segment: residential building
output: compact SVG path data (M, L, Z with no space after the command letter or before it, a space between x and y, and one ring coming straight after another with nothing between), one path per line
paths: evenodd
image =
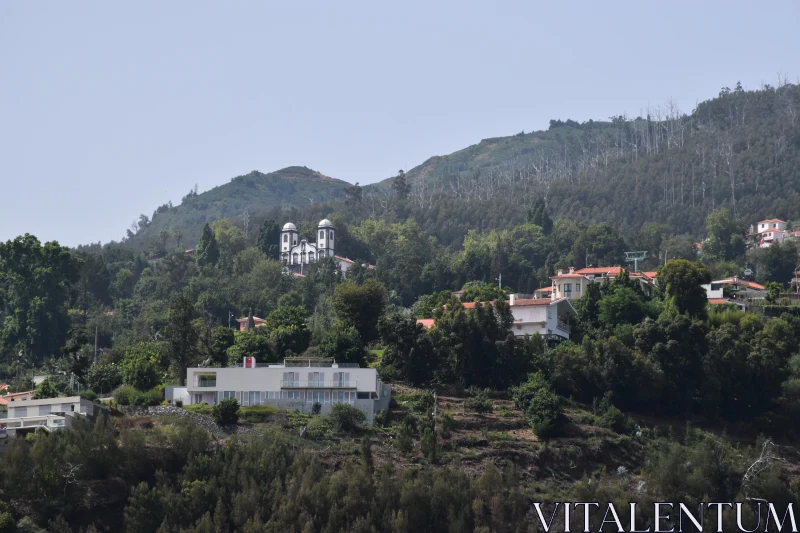
M435 319L418 319L417 318L416 323L420 325L425 329L428 330L434 327L435 325Z
M533 296L534 299L538 299L543 298L551 299L552 294L553 290L553 285L544 287L538 289L534 291Z
M513 293L509 299L510 309L514 319L512 330L515 336L533 335L534 332L553 340L568 340L570 335L570 324L576 314L575 310L567 297L554 300L545 298L519 299Z
M5 395L0 395L0 406L5 405L11 405L11 402L33 400L36 390L31 390L30 391L26 391L14 393L9 393Z
M78 415L94 418L102 407L78 396L56 398L19 400L9 403L4 417L0 419L0 438L33 432L40 428L50 431L61 429L70 425Z
M769 230L775 230L785 231L787 228L787 222L779 219L768 219L756 223L756 229L757 233L762 233Z
M568 298L561 298L557 300L552 300L548 298L530 298L530 295L521 295L526 297L521 299L519 294L511 294L509 298L509 305L513 318L512 331L517 338L538 333L549 340L560 341L569 339L570 331L570 325L576 313ZM435 326L435 321L431 319L420 319L416 321L428 329ZM467 302L462 304L464 309L474 309L478 302ZM492 305L494 302L481 302L481 305Z
M317 358L286 358L282 364L258 364L250 357L248 361L234 367L224 368L188 368L186 387L168 387L166 393L167 401L181 401L185 404L205 403L213 405L226 398L236 398L242 406L259 405L271 405L279 408L296 410L305 413L311 413L314 404L320 403L322 415L329 413L333 405L340 403L348 403L357 407L365 412L369 424L373 423L374 413L388 408L391 391L390 387L382 383L375 368L359 368L357 364L343 363Z
M592 282L593 278L575 271L574 267L570 267L568 272L558 270L556 275L551 278L553 283L551 293L551 300L556 301L564 298L572 300L580 299L584 292L587 284Z
M719 282L713 282L709 284L704 284L701 286L705 289L707 298L710 301L714 299L719 299L724 298L723 291L723 284Z

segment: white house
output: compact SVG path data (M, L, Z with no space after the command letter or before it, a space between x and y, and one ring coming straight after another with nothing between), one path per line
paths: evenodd
M550 339L561 340L569 339L570 331L570 320L577 314L568 298L563 297L556 300L545 298L521 298L516 294L511 294L509 298L509 305L514 321L512 328L514 335L520 337L537 333ZM466 309L474 309L477 302L467 302L461 305ZM418 321L428 330L436 324ZM491 302L483 302L482 305L491 305Z
M760 221L756 223L757 229L757 233L762 233L769 230L774 229L781 231L785 231L787 227L787 222L779 219L769 219L767 220Z
M534 299L518 299L512 294L509 302L514 321L511 329L516 336L532 335L536 333L545 336L554 336L569 340L570 330L570 321L577 314L568 298L563 298L556 300L542 298Z
M251 358L243 364L227 368L188 368L186 387L167 387L165 398L169 401L181 401L185 404L205 403L213 405L226 398L236 398L242 406L267 405L310 413L314 404L320 403L322 415L330 412L331 406L338 403L348 403L362 409L367 416L368 423L372 424L375 413L388 408L391 390L388 385L383 384L375 368L359 368L357 364L337 363L329 360L313 358L297 358L285 359L283 364L257 364Z
M0 418L0 438L32 432L40 428L50 431L61 429L70 425L78 414L94 418L99 412L100 407L88 400L76 396L42 399L30 399L12 402L8 404L8 410L5 418Z

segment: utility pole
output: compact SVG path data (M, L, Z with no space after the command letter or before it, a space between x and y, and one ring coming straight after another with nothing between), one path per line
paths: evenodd
M497 277L499 284L499 288L502 292L502 274L500 272L498 279Z
M233 315L233 313L229 311L229 329L231 326L231 319Z
M95 336L94 357L94 364L98 363L97 362L98 342L98 326L96 326Z

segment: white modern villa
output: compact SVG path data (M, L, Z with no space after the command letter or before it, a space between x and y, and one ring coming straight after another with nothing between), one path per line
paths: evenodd
M259 405L270 405L283 409L289 409L311 414L314 404L320 404L322 415L329 413L332 405L339 403L348 403L357 407L365 412L369 424L373 423L374 413L388 408L391 391L389 386L382 383L376 370L372 368L359 368L357 364L343 363L317 358L290 358L279 364L258 364L251 358L247 358L240 364L227 368L187 368L186 387L167 387L166 398L168 402L182 401L184 405L204 403L213 405L226 398L236 398L242 406Z
M40 428L48 431L59 430L70 426L79 414L92 418L98 414L101 408L88 400L75 396L43 399L30 399L13 401L9 403L4 417L0 417L0 446L6 437L33 432Z

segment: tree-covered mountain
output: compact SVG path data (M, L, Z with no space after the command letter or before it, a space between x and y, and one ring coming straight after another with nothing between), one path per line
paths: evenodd
M592 222L610 222L626 233L638 230L644 222L668 223L673 231L702 237L705 217L715 208L728 207L735 216L748 223L775 216L789 221L800 217L800 86L789 84L746 92L738 83L734 89L723 88L717 97L701 103L689 114L684 113L673 103L648 109L639 117L618 116L602 122L551 121L549 130L489 139L449 155L432 157L403 176L411 186L410 198L424 211L440 210L442 199L466 206L449 224L465 219L464 227L484 227L483 218L497 219L497 208L505 214L499 218L517 224L534 200L543 196L552 216ZM391 194L392 178L365 189L367 193L379 198Z
M268 174L253 172L201 194L190 192L179 206L162 205L151 219L143 216L129 234L129 246L143 251L183 244L188 248L195 246L204 224L226 216L248 232L267 216L281 219L289 208L298 220L342 210L351 224L370 217L398 221L413 218L423 231L449 247L460 248L468 230L510 229L524 222L533 203L542 198L551 216L589 223L609 222L628 239L649 221L665 224L671 232L696 239L705 238L704 218L716 208L727 207L743 227L757 220L776 217L791 221L800 218L800 85L787 84L751 91L723 88L718 96L701 103L688 115L673 103L648 109L637 117L616 116L607 121L551 120L549 130L488 139L446 156L435 156L404 174L403 207L398 211L396 177L360 189L303 167L291 167ZM343 208L341 202L348 194L357 194L359 209Z
M204 224L224 217L238 219L279 206L299 206L323 203L343 198L346 182L332 178L305 167L294 166L266 174L256 171L233 178L229 182L202 193L192 190L184 197L179 205L165 204L157 208L151 218L143 214L129 231L128 237L133 245L143 248L163 240L169 243L184 243L188 249L198 242Z

